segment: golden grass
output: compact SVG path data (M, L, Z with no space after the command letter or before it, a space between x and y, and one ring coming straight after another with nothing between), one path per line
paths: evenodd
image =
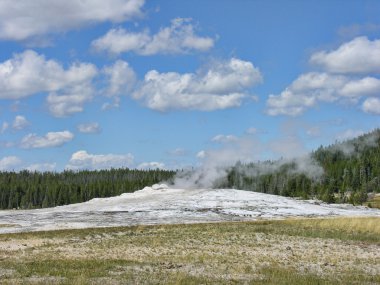
M7 284L380 284L380 237L379 232L380 218L331 218L327 219L296 219L269 221L218 223L206 224L145 226L72 230L0 235L0 284Z
M323 230L329 230L349 232L356 233L356 234L365 233L378 234L380 239L380 218L376 217L357 217L353 218L341 217L336 218L314 219L297 219L287 220L284 222L294 226L302 226L311 228L315 228Z
M15 227L15 225L13 224L0 224L0 229L1 227L4 228Z

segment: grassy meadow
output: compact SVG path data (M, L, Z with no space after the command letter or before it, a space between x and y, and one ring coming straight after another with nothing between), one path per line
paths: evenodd
M328 218L326 219L297 219L245 222L124 227L120 228L104 228L9 234L0 235L0 284L380 284L380 218Z

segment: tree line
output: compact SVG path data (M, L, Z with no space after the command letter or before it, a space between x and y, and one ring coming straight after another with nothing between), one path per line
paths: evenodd
M354 139L338 143L325 147L320 147L310 155L311 160L320 166L323 170L320 175L311 175L300 168L297 161L284 162L278 161L269 161L245 164L239 163L229 169L227 177L225 180L219 182L215 187L226 188L234 188L285 196L296 197L301 197L306 199L315 198L331 203L337 202L344 203L361 204L367 200L368 193L373 192L380 192L380 130L376 129L370 133L358 137Z
M175 175L175 171L162 170L158 169L154 170L135 170L127 168L123 169L98 170L92 171L87 170L79 171L47 172L32 172L25 170L18 172L0 172L0 209L28 209L46 207L52 207L62 205L87 201L93 198L115 196L124 193L133 192L146 186L171 179Z
M325 147L320 147L315 151L300 165L300 161L268 161L244 164L239 162L234 166L228 169L226 178L217 180L214 184L214 188L233 188L292 197L315 198L331 203L338 202L360 204L367 200L369 192L380 192L380 130L378 129L372 132L347 141L338 143ZM18 172L0 172L0 209L27 209L56 206L87 201L93 198L114 196L138 190L150 185L164 181L171 182L178 171L160 170L137 170L125 168L126 169L94 170L51 172L32 172L25 170ZM312 163L319 166L320 173L311 173L305 170L305 165Z

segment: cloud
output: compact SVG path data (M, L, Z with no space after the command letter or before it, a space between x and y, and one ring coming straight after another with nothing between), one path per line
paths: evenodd
M0 63L0 88L2 91L0 94L0 99L17 99L29 96L39 92L44 92L55 91L63 88L67 79L67 74L60 64L52 60L46 60L44 56L37 54L35 51L27 50L19 54L14 54L12 58L4 62ZM74 79L75 75L70 78Z
M297 94L292 93L290 90L285 90L279 95L269 95L267 102L267 114L273 116L281 115L285 115L296 116L302 114L305 110L307 108L315 105L315 98Z
M37 54L35 51L27 50L22 53L16 54L10 59L0 64L0 88L2 91L0 94L0 99L12 99L14 100L27 97L42 92L46 92L50 94L47 98L48 109L54 116L61 117L73 114L74 113L83 111L83 104L91 100L93 91L92 85L92 81L98 73L97 69L94 64L84 63L76 63L71 65L68 69L64 69L61 64L53 60L48 60L42 55Z
M9 127L9 123L7 122L3 122L1 126L0 131L1 134L5 132Z
M357 37L351 41L343 44L338 49L331 51L321 51L313 54L310 59L310 63L321 67L329 72L336 73L353 73L357 74L362 73L380 73L380 40L370 40L366 37Z
M140 164L139 163L138 169L146 169L144 170L151 169L165 169L165 164L160 162L145 162Z
M23 0L19 1L0 1L0 39L22 41L28 40L33 42L33 40L46 40L44 37L53 33L58 33L67 31L73 29L77 29L92 24L100 23L108 21L118 23L138 17L142 15L141 9L144 4L144 0L110 0L106 1L100 0L68 0L64 1L34 0L32 1Z
M133 99L141 101L146 106L151 109L163 112L176 109L210 111L236 107L240 106L244 98L248 98L247 88L262 82L262 76L259 70L251 62L242 60L235 58L225 61L220 61L214 62L208 70L204 69L195 73L190 73L180 74L175 72L161 73L155 70L151 70L146 74L144 79L132 95Z
M380 115L380 100L379 98L371 97L365 100L362 105L362 110L367 113L375 114L376 115Z
M344 96L353 98L371 95L380 95L380 80L376 78L372 77L367 77L357 80L352 80L348 82L343 86L341 90L338 90L338 93Z
M83 169L87 169L91 170L96 169L105 169L116 168L129 167L133 164L134 158L132 154L121 155L115 154L89 154L86 150L81 150L72 154L68 164L66 166L67 169L78 170Z
M172 156L178 156L176 157L182 156L186 156L188 153L189 152L182 148L178 148L168 151L168 154Z
M70 132L66 130L67 131L55 132L49 132L44 136L38 136L35 134L29 134L27 135L23 138L22 139L20 144L22 148L30 149L31 148L42 148L55 147L60 146L70 141L74 138L74 135Z
M94 122L92 123L87 123L79 124L77 127L78 131L82 133L98 133L102 130L101 129L98 123Z
M338 49L331 51L321 51L313 54L310 58L310 62L315 65L321 66L326 72L311 72L302 74L278 95L270 94L267 100L267 114L274 116L279 115L285 115L296 116L301 114L307 109L315 106L320 102L332 102L357 104L364 97L372 96L373 98L366 98L362 106L362 111L376 114L380 113L373 107L369 103L373 102L376 106L377 100L374 96L380 96L380 79L372 75L380 73L380 40L375 40L371 41L364 37L358 37L349 42L342 44Z
M51 93L47 96L46 101L48 108L49 112L54 116L60 118L67 117L76 113L83 112L84 108L84 104L92 100L93 96L92 95L93 89L89 86L77 86L59 95L56 93Z
M380 94L380 80L373 77L366 77L359 79L352 78L345 76L326 73L310 72L305 74L301 74L294 82L278 95L270 94L267 103L267 114L272 115L285 115L296 116L301 114L307 109L314 106L319 102L328 102L345 101L355 103L361 98L367 96Z
M36 164L32 164L27 167L26 166L26 170L33 172L45 172L49 171L50 172L55 171L56 167L56 163L40 163Z
M366 37L357 37L351 41L343 44L335 50L331 51L322 51L312 54L309 61L316 66L322 67L325 72L311 72L302 74L283 91L279 95L270 94L267 100L267 107L266 112L270 115L287 115L296 116L301 114L307 109L316 105L320 102L332 102L357 104L364 97L373 96L364 100L362 107L363 111L371 113L379 113L369 103L373 102L375 106L378 101L374 96L380 96L380 79L373 75L380 73L380 40L370 40Z
M127 62L121 60L117 60L112 66L107 66L102 70L105 75L108 82L108 87L105 93L107 96L112 97L126 94L131 91L136 83L137 79L136 75L134 71Z
M279 115L287 115L294 116L302 114L306 109L315 105L318 100L325 101L335 101L335 91L339 88L346 82L346 78L342 76L331 75L327 73L310 72L299 76L294 82L278 95L270 94L267 103L267 113L272 116Z
M200 150L202 151L199 151L196 155L197 158L202 159L206 157L206 151L204 150Z
M21 159L15 156L9 156L2 158L0 161L0 171L5 171L14 170L22 163Z
M128 32L122 28L116 28L110 30L103 36L93 41L91 45L93 49L99 52L105 51L111 54L119 54L123 52L136 51L142 49L144 45L150 41L150 37L147 32L135 33Z
M191 19L177 18L171 21L171 25L169 27L161 28L157 33L152 35L148 29L141 32L130 32L122 28L112 29L103 36L93 41L92 46L95 50L100 52L103 51L116 55L124 52L133 52L144 56L159 54L178 54L187 53L193 51L206 51L212 48L214 44L214 39L207 37L202 37L195 34Z
M227 143L237 141L238 138L236 136L232 135L224 135L218 134L220 135L217 135L211 139L212 142L221 143Z
M113 102L106 102L103 104L102 105L101 110L104 111L109 110L113 108L119 108L120 104L120 97L113 97Z
M305 74L301 74L291 85L291 90L298 93L302 93L306 91L319 91L322 89L324 90L323 93L329 93L326 95L322 95L326 98L331 98L331 93L334 93L335 90L340 87L347 82L347 78L343 76L337 75L333 75L326 73L310 72Z
M19 115L17 115L14 120L12 124L12 128L15 130L22 130L26 128L26 127L30 125L29 121L23 116Z
M335 137L338 141L343 141L347 140L352 139L359 136L364 134L365 133L361 130L358 130L348 129L342 132L337 134Z

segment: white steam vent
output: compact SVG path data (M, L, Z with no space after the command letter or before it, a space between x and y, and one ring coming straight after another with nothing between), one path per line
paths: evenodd
M165 184L155 184L150 187L154 190L162 190L170 188Z

